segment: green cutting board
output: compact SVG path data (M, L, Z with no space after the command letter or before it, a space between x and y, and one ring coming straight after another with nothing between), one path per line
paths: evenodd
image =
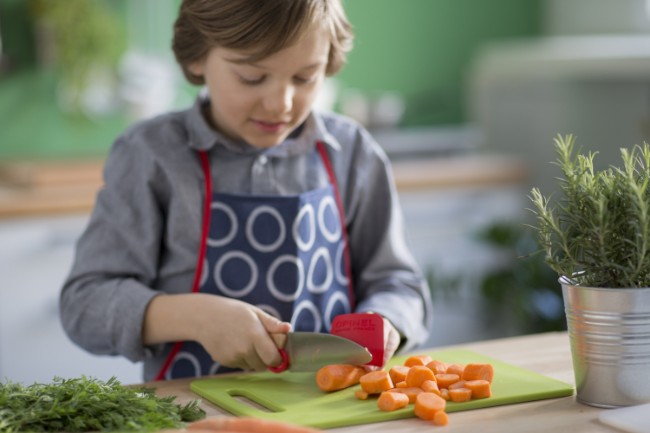
M237 416L249 416L326 429L414 417L414 404L393 412L382 412L377 408L376 399L359 400L353 395L358 386L331 393L324 393L316 386L314 373L294 373L286 372L279 374L265 372L230 375L196 380L190 386L192 391L225 410ZM461 403L448 402L446 411L451 412L573 395L573 387L566 383L470 351L453 349L437 351L418 351L418 354L427 354L436 359L449 363L489 363L493 365L495 373L492 385L492 397ZM402 364L407 356L399 356L392 359L388 366Z

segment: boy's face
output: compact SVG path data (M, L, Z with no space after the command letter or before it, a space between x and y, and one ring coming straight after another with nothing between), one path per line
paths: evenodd
M306 119L324 79L330 46L326 31L320 26L314 25L294 44L256 63L239 63L251 53L219 47L213 48L204 59L189 66L193 73L204 76L211 100L211 122L221 132L234 139L241 139L254 146L261 148L268 148L280 144L297 127Z

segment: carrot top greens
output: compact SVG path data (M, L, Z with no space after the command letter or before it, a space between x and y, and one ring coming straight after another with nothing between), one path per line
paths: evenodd
M151 388L122 386L114 376L106 382L83 376L81 378L65 379L57 377L49 384L34 383L28 386L12 382L0 383L0 431L9 433L26 431L33 432L65 431L69 432L102 431L149 431L181 427L184 422L190 422L203 418L205 413L198 405L199 401L195 400L183 406L174 403L175 396L157 397Z

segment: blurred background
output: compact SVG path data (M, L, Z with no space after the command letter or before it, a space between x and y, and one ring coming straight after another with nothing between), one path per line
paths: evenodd
M525 224L531 217L527 195L533 185L550 194L555 185L553 138L558 134L576 134L580 146L599 152L597 164L617 163L619 148L643 142L650 134L650 2L639 0L343 0L356 34L355 47L343 72L327 82L317 107L344 113L364 123L391 158L407 224L409 243L430 283L435 304L435 324L427 347L566 328L562 300L556 276L547 269ZM75 241L85 225L101 180L102 164L115 137L134 121L191 105L199 89L184 82L170 50L171 30L180 0L0 0L0 378L29 383L85 374L106 379L114 375L127 384L141 381L140 366L121 359L91 356L67 341L57 318L58 292L71 264Z

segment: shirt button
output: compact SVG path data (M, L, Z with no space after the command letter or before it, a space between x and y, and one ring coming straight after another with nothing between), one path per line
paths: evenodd
M266 165L268 161L268 157L265 155L261 155L258 159L258 163L261 165Z

